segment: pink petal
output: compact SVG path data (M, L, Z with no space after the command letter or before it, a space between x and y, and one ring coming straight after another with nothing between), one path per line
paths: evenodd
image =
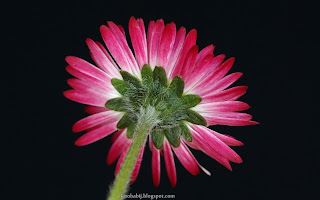
M247 103L239 101L225 101L221 102L213 102L202 104L201 103L195 106L193 109L194 110L198 112L228 112L241 111L249 109L250 107Z
M213 85L217 82L228 73L232 66L234 62L234 58L231 58L226 61L210 75L203 80L200 84L197 85L197 87L191 90L197 94L202 93L210 89L212 85ZM217 64L220 64L218 61Z
M121 43L121 41L118 41L118 39L107 26L102 25L100 28L101 35L108 49L109 50L113 57L121 68L121 69L130 73L132 73L136 71L135 68L132 63L128 57L128 52L125 52ZM122 32L121 35L123 36Z
M67 82L72 88L80 92L89 94L100 99L104 99L106 101L112 96L108 95L108 91L102 89L93 85L89 84L88 83L78 79L72 78L73 79L68 79Z
M185 80L191 75L195 67L196 57L198 53L198 46L196 45L194 45L190 50L187 55L183 65L181 71L179 75Z
M132 45L135 52L136 59L138 64L139 68L142 68L143 65L148 63L147 50L147 44L144 27L143 25L143 30L140 25L140 24L143 23L142 19L140 19L141 22L139 23L139 18L138 21L133 17L131 17L129 23L129 32L131 39Z
M213 149L213 147L209 145L205 139L199 133L194 130L189 126L189 128L193 138L193 140L191 143L187 141L186 142L189 146L193 145L195 146L209 156L214 159L221 164L231 171L232 171L231 165L227 159Z
M237 86L217 93L209 94L206 96L202 97L202 99L201 103L217 102L222 101L232 101L236 100L242 96L244 94L245 94L248 87L246 86Z
M77 57L71 56L67 56L65 59L68 64L72 67L79 71L92 77L100 80L105 82L110 81L110 78L105 72L91 64L84 60Z
M119 68L115 62L114 61L112 57L111 56L100 42L97 41L95 42L104 53L108 59L110 63L112 63L113 66L118 70L119 70Z
M215 93L225 89L231 85L240 78L243 74L239 72L234 73L230 74L229 75L225 77L220 80L215 84L209 88L206 92L203 92L199 95L203 96L209 94Z
M136 163L135 167L132 173L130 183L132 184L136 179L139 173L140 168L141 164L144 151L145 147L145 143L144 143L141 149L138 157Z
M97 65L98 66L108 74L110 78L121 78L121 76L119 72L119 69L115 66L113 64L108 58L101 48L92 40L88 38L86 41L87 44L91 52L92 59L94 60Z
M181 71L184 63L184 61L190 49L196 44L197 32L195 29L192 29L187 35L185 40L183 46L173 70L171 76L170 74L170 78L172 78L180 74Z
M214 135L211 130L203 126L196 125L192 125L192 128L200 134L214 150L224 157L233 162L238 163L242 163L242 160L239 155L223 142Z
M157 187L159 186L160 180L160 171L161 173L160 166L161 168L160 161L160 150L156 149L153 145L152 147L152 170L153 184Z
M85 112L88 112L86 113L93 115L91 114L96 114L102 112L110 110L111 109L109 109L105 107L88 106L85 107Z
M114 121L119 119L114 117L120 114L113 111L109 110L111 111L107 111L91 115L78 121L73 125L72 130L74 132L80 132L86 130L102 123L103 122L111 122L112 119Z
M125 36L125 32L124 29L121 25L117 25L117 26L123 35Z
M140 76L140 71L138 65L134 56L126 40L125 36L121 31L117 25L111 21L108 21L108 26L111 31L116 38L120 45L122 49L124 54L128 61L133 72L138 76Z
M216 125L216 124L232 126L240 126L255 125L260 123L254 121L250 121L247 119L239 119L223 117L215 116L215 114L213 113L201 113L201 114L204 118L207 121L208 125Z
M223 134L221 134L215 131L211 130L211 133L214 135L223 142L227 145L230 146L243 146L244 144L240 141L237 140L231 136Z
M171 75L173 69L177 61L179 55L184 43L186 33L186 29L183 27L181 27L176 34L175 38L175 42L173 46L171 54L168 62L167 65L166 69L167 75Z
M176 172L175 166L174 159L170 145L168 141L166 140L165 140L163 145L164 155L165 164L167 172L169 179L170 182L173 187L175 186L177 181Z
M160 41L158 52L158 61L157 63L158 65L163 67L166 71L168 70L167 67L168 60L170 59L171 52L175 41L176 31L176 26L173 22L171 23L166 25L163 31Z
M123 162L125 158L125 156L126 156L132 141L132 139L128 139L121 154L119 159L118 160L115 171L115 176L117 175Z
M208 71L210 67L212 64L213 59L213 55L211 54L212 55L208 55L198 62L195 66L194 70L193 70L191 75L187 77L186 76L185 82L185 86L188 87L188 86L198 82L203 79L208 75Z
M201 50L197 56L196 60L196 64L197 63L201 60L208 55L213 55L213 51L215 47L211 44L211 45L208 46Z
M199 170L197 162L196 162L194 157L188 152L187 147L183 144L185 143L181 142L178 148L172 148L183 166L193 175L195 175L199 174L200 171Z
M89 144L90 144L99 140L109 135L118 129L116 127L117 122L114 122L107 125L94 130L87 133L83 135L79 138L76 140L75 145L78 146L83 146Z
M125 130L127 129L124 129L120 130L114 133L111 137L110 142L113 143L114 143L124 130Z
M106 161L108 165L110 165L119 157L123 150L128 139L127 139L126 135L126 131L125 130L121 130L115 133L112 137L117 134L118 136L116 140L113 143L108 153L107 157L107 161Z
M70 73L72 75L84 81L96 86L104 89L108 89L110 84L108 82L97 79L81 72L70 66L67 66L66 69L66 71Z
M75 101L79 103L95 106L104 107L106 100L104 99L98 99L93 97L88 94L82 93L78 91L74 90L68 90L63 93L63 94L65 97L73 101Z
M162 19L158 20L156 21L158 22L151 21L149 24L147 36L148 53L149 65L153 70L157 63L157 57L160 40L164 27L164 23Z

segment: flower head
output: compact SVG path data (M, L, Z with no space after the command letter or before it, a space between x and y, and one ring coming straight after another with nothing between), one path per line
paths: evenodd
M86 42L90 50L90 54L97 67L79 58L71 56L65 58L69 65L65 69L76 78L69 79L68 83L73 89L64 92L65 97L74 101L88 105L85 109L91 115L73 124L73 132L88 131L74 143L79 146L90 144L115 132L111 139L113 143L108 154L107 163L111 164L118 159L116 170L117 174L126 155L135 133L140 125L139 120L152 110L154 118L148 130L149 140L149 146L152 152L152 171L154 184L158 187L160 180L160 156L163 151L165 166L172 186L176 184L176 173L173 152L188 171L195 176L201 168L206 174L211 174L199 164L189 149L189 147L199 150L216 160L231 171L230 161L238 164L242 162L240 156L228 146L242 146L241 142L228 135L221 134L206 127L217 124L233 126L241 126L257 124L257 122L251 121L251 115L239 112L249 108L248 104L236 100L246 92L247 86L228 87L241 77L242 73L234 73L227 75L234 62L234 57L224 61L225 55L213 56L214 45L210 45L200 51L196 44L197 32L193 29L187 35L184 26L177 30L175 23L164 24L163 20L150 21L146 34L143 20L131 17L129 24L129 32L134 53L130 49L123 28L111 22L100 27L101 35L108 50L100 43L87 38ZM138 174L144 151L145 142L131 176L131 183L135 180Z

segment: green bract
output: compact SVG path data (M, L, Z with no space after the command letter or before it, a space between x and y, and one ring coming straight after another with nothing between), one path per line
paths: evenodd
M180 135L190 142L192 141L192 137L188 128L185 123L186 122L206 126L206 120L198 113L190 109L201 102L201 97L194 95L183 95L184 83L183 79L177 75L170 83L167 79L165 70L161 67L156 67L153 71L149 65L144 65L141 71L142 80L140 80L125 71L120 72L122 76L123 80L114 78L110 81L114 87L122 96L122 97L111 99L105 105L107 108L125 113L117 125L117 128L122 129L127 128L127 137L132 139L140 114L141 116L140 110L149 106L153 106L160 113L158 117L158 122L151 131L150 135L156 148L160 149L163 144L164 136L169 141L172 146L177 147L180 145Z

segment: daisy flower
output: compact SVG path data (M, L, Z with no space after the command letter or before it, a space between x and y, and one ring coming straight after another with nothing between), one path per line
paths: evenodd
M113 143L107 157L107 163L112 164L118 159L115 172L116 179L109 199L118 199L119 194L125 193L127 183L136 181L147 140L149 147L152 152L152 172L154 185L158 187L160 180L160 158L163 154L166 169L170 182L174 187L177 183L174 154L185 168L193 175L198 174L201 170L210 175L210 173L200 165L189 149L189 147L203 152L231 170L230 162L242 163L240 156L228 146L240 146L244 144L230 136L211 130L208 126L214 125L243 126L257 124L248 113L237 112L249 109L249 105L241 101L236 101L247 91L247 86L239 86L228 88L243 75L238 72L226 75L234 63L234 58L225 59L225 55L213 56L214 45L209 45L200 51L196 44L197 32L194 28L187 33L184 27L178 29L174 23L165 24L162 19L150 22L146 32L143 20L131 17L129 24L129 33L133 50L129 47L124 30L121 26L109 21L108 26L102 25L99 30L107 49L100 43L89 39L85 40L95 65L80 58L70 56L66 57L67 66L66 70L76 78L69 79L68 83L73 89L64 92L64 96L71 100L88 105L85 109L89 116L75 123L72 128L73 132L87 132L75 141L75 145L80 146L92 143L114 133L111 139Z

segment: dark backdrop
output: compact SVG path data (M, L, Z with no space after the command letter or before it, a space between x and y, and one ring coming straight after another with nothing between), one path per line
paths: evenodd
M86 115L83 110L84 106L63 98L62 91L69 89L65 80L71 77L65 70L65 56L74 55L91 61L84 41L88 37L102 42L98 27L110 20L122 25L128 34L127 26L130 16L142 17L146 25L151 20L162 18L168 23L174 21L178 27L184 26L189 30L196 28L198 32L198 42L200 49L212 43L216 46L215 55L225 53L227 57L237 57L231 72L241 71L245 75L234 85L249 85L248 91L241 99L253 107L248 111L260 125L244 127L216 126L212 129L234 136L244 142L246 146L234 148L244 160L243 164L232 164L233 172L229 171L207 156L197 151L193 151L200 163L212 173L211 178L202 173L197 176L190 175L176 159L178 183L174 189L170 186L162 160L161 182L159 188L153 187L151 173L151 154L147 148L137 180L131 187L130 193L167 194L175 194L177 199L309 199L316 188L316 172L319 168L316 154L318 150L316 136L317 132L311 125L316 122L315 100L317 92L309 87L314 79L309 78L309 74L313 74L317 64L310 54L315 46L311 37L310 21L313 17L312 5L288 2L254 1L239 2L223 1L168 1L106 1L96 2L92 1L56 2L17 2L7 7L10 12L3 19L8 27L5 32L10 34L2 40L9 43L4 60L9 61L3 68L9 68L14 71L10 74L3 73L4 87L9 90L4 97L10 102L2 106L9 110L4 113L10 121L4 125L4 146L3 157L5 158L1 190L8 196L4 199L23 199L73 200L104 200L109 186L113 182L115 165L107 166L105 160L110 144L110 137L84 147L76 147L72 144L81 134L71 133L72 124ZM309 95L313 90L313 100Z

